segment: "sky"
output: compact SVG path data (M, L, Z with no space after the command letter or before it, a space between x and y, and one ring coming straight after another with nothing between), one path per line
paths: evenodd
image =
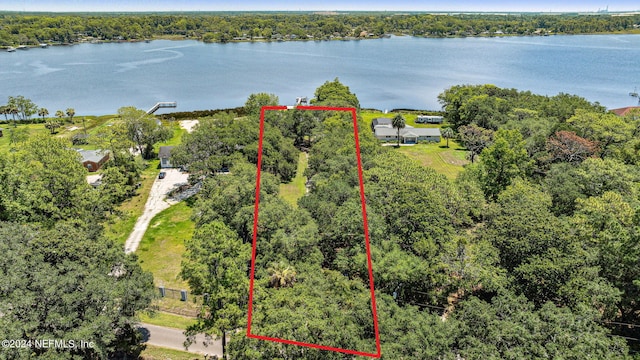
M636 0L580 0L576 1L562 0L515 1L511 0L449 0L429 1L401 0L327 0L323 1L301 0L294 1L288 0L0 0L0 10L21 11L54 11L58 12L79 11L109 11L113 12L142 11L265 11L273 10L302 11L318 10L323 11L426 11L531 12L594 12L608 7L609 11L629 11L640 10L640 2Z

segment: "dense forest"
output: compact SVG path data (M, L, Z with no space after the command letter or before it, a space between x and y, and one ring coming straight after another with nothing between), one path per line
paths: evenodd
M148 14L26 14L8 12L0 13L0 46L35 45L42 43L62 43L69 44L85 40L139 40L163 37L196 39L208 42L224 42L242 40L282 40L380 37L385 34L399 34L430 37L514 35L579 34L622 32L637 32L640 21L640 15L616 16L609 14L587 15L545 15L539 14L485 15L460 14L456 15L434 14L349 13L341 14L283 13L202 13Z
M528 358L601 359L638 358L640 317L640 174L637 167L640 161L640 118L637 113L622 118L577 96L562 94L552 97L487 85L451 87L439 96L447 119L456 136L477 158L453 181L387 147L381 147L361 118L358 123L383 359L519 359ZM289 111L266 114L256 255L252 332L258 335L375 353L375 340L351 117L338 112ZM181 272L194 291L209 296L198 323L188 331L231 335L227 351L232 359L344 359L350 355L246 338L244 330L246 326L256 175L259 106L277 104L277 96L256 93L247 100L247 118L238 119L232 114L205 119L178 147L173 160L193 170L192 181L204 181L192 215L197 229L188 244ZM278 184L293 177L297 148L308 153L309 192L293 206L278 196ZM360 107L356 96L336 80L318 87L312 104ZM217 175L221 166L230 166L231 174Z
M0 151L0 250L3 255L0 259L0 340L21 340L26 343L2 344L0 359L108 359L135 358L143 348L142 335L137 328L139 312L149 307L154 294L152 274L142 270L136 255L125 255L122 245L106 234L104 225L117 219L117 205L135 194L145 164L129 150L133 147L141 148L143 156L155 142L170 137L167 131L143 111L126 107L119 110L119 122L100 131L92 139L93 144L110 151L110 159L102 168L102 184L95 189L86 181L87 171L82 164L80 154L72 147L71 139L54 136L54 131L31 136L23 124L15 124L8 130L11 141L8 151ZM35 340L66 341L66 346L35 346ZM22 98L19 102L28 115L33 110L29 100ZM91 346L71 347L70 341L89 341Z

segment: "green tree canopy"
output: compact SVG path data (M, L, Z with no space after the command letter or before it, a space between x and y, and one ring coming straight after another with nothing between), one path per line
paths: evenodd
M260 115L261 108L264 106L275 106L279 104L279 100L277 96L273 94L265 93L256 93L250 95L246 101L244 106L245 110L248 115L256 116Z
M213 221L198 228L191 239L185 245L187 250L182 264L181 277L189 282L190 287L195 294L206 294L206 302L197 323L189 328L186 333L189 337L201 332L222 337L224 345L226 333L244 325L246 321L246 313L244 309L247 299L249 284L247 276L247 264L250 259L250 246L240 240L235 232L222 223ZM223 354L225 349L223 345Z
M484 149L481 154L482 162L480 165L481 171L481 183L486 196L490 199L495 199L498 194L503 190L517 177L525 178L532 172L533 162L529 158L522 135L516 130L498 130L494 135L493 142L490 146Z
M336 77L333 82L328 81L316 89L315 94L315 98L310 100L313 105L319 105L343 107L353 107L359 110L360 105L356 95L351 92L348 86L343 85Z
M118 110L118 114L124 123L127 129L127 136L136 146L138 150L146 160L152 157L153 151L153 147L157 142L166 141L172 137L172 130L164 126L152 116L145 113L145 111L131 107L123 107Z
M0 314L0 337L11 339L35 340L50 339L94 342L94 348L41 348L3 349L3 356L10 358L84 359L103 358L121 358L126 355L137 356L141 349L141 336L135 326L136 312L146 308L150 303L153 293L152 275L142 271L135 256L126 256L121 247L102 237L90 238L87 231L75 223L59 222L50 230L34 225L0 222L0 250L3 255L0 259Z
M0 175L3 185L0 189L0 217L5 220L24 222L40 222L50 224L60 220L76 218L94 221L103 218L103 212L111 205L98 201L98 195L86 181L86 170L82 165L80 156L76 151L69 148L70 144L67 140L45 136L36 136L18 147L18 151L6 157L0 169Z
M29 99L21 95L14 97L9 95L8 102L8 107L15 109L16 113L21 121L29 120L32 115L36 114L38 107Z

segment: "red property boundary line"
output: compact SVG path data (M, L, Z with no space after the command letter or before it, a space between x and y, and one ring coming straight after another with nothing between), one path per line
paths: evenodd
M374 284L367 217L360 149L357 122L356 109L343 107L303 106L292 107L282 106L262 106L260 116L260 123L258 149L257 169L254 214L252 253L250 275L250 283L248 307L248 314L247 337L257 339L319 349L355 355L377 358L381 358L381 348L374 289ZM370 353L303 342L251 334L253 303L253 296L257 240L258 216L261 172L265 111L281 111L289 109L320 111L333 111L350 112L353 118L353 122L359 185L360 194L362 209L366 250L370 284L371 302L377 353Z

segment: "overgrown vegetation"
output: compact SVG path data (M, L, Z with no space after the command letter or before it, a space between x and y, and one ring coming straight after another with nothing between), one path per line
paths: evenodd
M0 336L7 339L22 339L26 341L53 339L93 342L94 346L90 348L39 347L3 348L3 355L12 358L37 357L63 359L120 357L139 354L142 349L140 335L135 327L136 312L149 306L153 294L151 274L141 270L136 257L125 255L120 246L104 236L102 224L117 204L110 184L95 190L86 182L86 172L81 163L77 152L69 148L69 141L44 134L27 140L11 153L0 153L0 246L3 254L0 267Z
M488 85L451 87L440 96L447 120L463 145L474 148L476 160L451 179L406 157L397 149L382 146L359 118L360 141L383 358L581 358L586 352L598 358L623 358L636 349L637 328L617 324L637 324L640 271L639 186L637 134L639 126L637 114L620 118L581 98L563 94L551 97ZM369 285L351 118L340 113L289 111L268 113L265 135L309 150L309 161L305 176L310 179L310 192L299 199L296 208L279 197L280 184L289 180L269 165L273 149L265 147L260 196L252 329L254 334L375 353ZM188 243L182 273L195 292L210 294L198 324L188 331L221 334L246 325L248 281L246 273L252 239L255 186L255 160L244 152L258 139L255 135L231 153L213 152L230 163L231 173L223 176L208 172L195 207L196 232ZM344 355L249 339L242 333L233 335L228 351L234 359L274 358L341 359ZM334 106L357 105L353 94L336 80L320 86L313 103ZM191 140L206 139L213 129L197 128ZM215 133L222 133L238 124L217 123ZM197 155L182 158L186 165L200 161ZM308 123L308 134L300 137L295 131ZM255 124L258 115L251 111L246 124ZM274 100L267 96L255 96L265 103ZM294 166L297 157L285 159Z

